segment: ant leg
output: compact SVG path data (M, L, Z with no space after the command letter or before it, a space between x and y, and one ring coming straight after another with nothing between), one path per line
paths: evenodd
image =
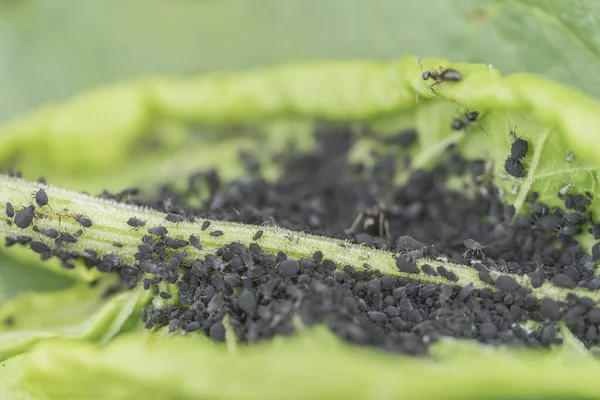
M435 95L440 96L437 93L433 88L435 86L442 82L443 81L437 81L435 82L429 86L430 89Z
M352 224L350 228L344 230L344 233L349 234L354 232L358 226L360 222L364 217L365 216L365 212L363 211L361 211L357 216Z

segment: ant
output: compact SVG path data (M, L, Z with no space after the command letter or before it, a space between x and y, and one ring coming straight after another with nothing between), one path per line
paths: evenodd
M480 113L476 111L469 111L467 108L461 118L456 118L452 121L451 125L451 129L455 131L459 131L464 130L472 123L476 121L480 117ZM479 125L480 129L487 135L489 136L487 132Z
M377 226L377 231L380 237L385 237L389 239L392 237L389 226L389 216L399 214L399 210L395 207L389 207L382 203L378 204L360 212L355 219L350 228L343 231L347 234L354 233L362 223L361 229L365 231L368 231Z
M463 75L458 71L454 69L450 68L439 67L439 70L435 70L423 71L423 67L419 58L418 62L421 67L422 74L421 76L423 80L433 79L434 81L429 87L433 92L437 94L433 88L434 86L446 81L450 81L455 82L463 80ZM417 103L418 101L418 91L417 93Z

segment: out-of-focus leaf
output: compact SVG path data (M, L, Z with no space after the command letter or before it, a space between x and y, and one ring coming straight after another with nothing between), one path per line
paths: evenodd
M41 1L3 1L0 5L0 78L3 95L0 99L0 120L13 116L46 102L65 98L88 88L149 73L189 73L251 67L279 62L329 58L393 58L410 52L424 57L437 56L470 62L491 63L505 73L531 72L574 86L595 96L600 96L600 79L598 75L600 32L595 16L599 13L598 3L592 0L518 0L431 0L426 2L383 0L374 3L368 0L346 0L342 8L337 0L305 1L276 0L248 1L219 0L193 1L129 0L126 5L117 0L73 3L65 0Z
M388 355L343 344L327 333L310 331L299 337L246 347L238 348L235 354L228 353L227 347L173 337L169 339L133 336L119 338L104 348L73 341L45 343L14 365L14 369L21 369L22 375L12 374L32 398L55 399L75 398L98 399L122 399L143 397L157 399L292 399L367 398L390 399L401 398L420 399L516 399L549 398L590 399L600 396L600 391L595 378L600 371L598 360L588 357L566 360L557 352L531 352L521 349L491 348L469 343L438 343L438 347L450 346L437 360Z
M13 321L11 325L4 324L0 329L0 360L4 360L27 351L41 341L59 338L95 340L104 343L122 331L125 326L130 327L134 326L133 322L139 320L141 308L149 301L147 291L133 291L119 294L103 301L100 295L106 286L100 285L95 290L82 283L59 292L39 293L24 293L0 308L0 317L4 321L9 317Z

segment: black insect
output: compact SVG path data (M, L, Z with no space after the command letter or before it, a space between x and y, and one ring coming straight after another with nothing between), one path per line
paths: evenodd
M38 179L38 183L43 184L45 185L47 182L45 177L44 176L40 176Z
M195 235L190 235L189 239L189 243L198 250L201 251L202 249L202 248L199 237Z
M211 225L211 222L207 220L206 220L202 223L201 230L204 231Z
M18 236L7 236L5 239L5 246L8 247L13 246L13 245L18 243L23 245L28 243L32 240L31 238L27 236L20 235Z
M59 234L60 233L56 230L52 228L44 228L40 230L39 229L39 233L47 237L54 239L58 238Z
M168 232L167 228L161 226L158 226L150 228L146 231L152 235L162 237L166 236L168 233Z
M50 253L51 249L47 245L42 242L38 241L31 241L29 244L31 250L39 254Z
M44 189L39 189L35 194L35 200L38 206L42 207L48 204L49 199L47 194Z
M462 74L458 71L454 69L448 68L439 67L438 71L434 70L426 71L422 72L422 79L427 80L431 79L435 81L429 86L431 90L435 92L433 87L443 82L454 82L461 81L463 78ZM419 64L422 66L419 59Z
M360 226L364 232L373 231L375 228L377 234L382 237L390 238L391 234L389 226L389 216L398 214L399 210L389 207L382 203L380 203L359 213L350 228L343 231L347 234L353 233L357 231Z
M174 249L178 249L187 246L189 243L187 241L180 239L174 239L169 237L165 237L165 243L169 248Z
M528 142L525 140L521 138L515 138L512 143L511 148L511 158L517 160L524 158L528 151ZM514 135L513 131L511 134Z
M485 258L485 254L483 252L483 248L485 248L485 246L483 246L478 242L473 239L467 238L469 239L464 240L463 243L467 250L463 254L463 258L466 258L468 253L471 252L471 254L478 254L483 258Z
M56 241L57 246L59 246L63 243L75 243L77 242L77 238L73 235L67 232L60 232L58 237Z
M185 217L181 215L177 214L170 213L166 215L165 219L170 222L175 223L179 223L184 221L185 219Z
M119 242L114 242L111 244L115 247L122 248L123 246L123 244Z
M89 218L85 217L82 215L77 215L75 218L75 219L79 224L85 228L88 228L92 226L93 225L91 220Z
M20 228L24 229L30 226L33 220L35 212L35 207L32 205L24 208L17 212L16 213L14 219L15 225Z
M255 241L260 239L263 235L263 231L262 230L258 230L254 235L253 237L253 241L254 239Z
M102 262L113 268L116 268L122 265L123 265L123 260L117 256L113 254L107 254L102 257Z
M451 126L452 130L458 131L461 130L465 129L469 124L477 120L479 116L479 112L473 111L475 112L471 112L467 110L462 118L457 118L453 120Z
M134 217L132 217L128 219L127 224L135 229L145 226L146 222Z
M224 235L222 234L224 233L220 230L215 230L210 232L210 235L216 237Z
M520 160L513 159L513 158L509 156L506 160L505 163L504 167L506 172L510 175L516 178L524 178L525 176L525 171L523 166Z
M81 229L77 230L73 235L75 237L79 237L83 234L83 230Z
M7 217L11 218L14 217L15 213L14 209L11 203L9 202L7 202L6 205L6 213Z

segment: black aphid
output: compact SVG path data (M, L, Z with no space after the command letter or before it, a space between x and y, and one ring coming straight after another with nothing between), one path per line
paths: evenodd
M202 248L199 237L195 235L190 235L189 239L189 243L198 250L201 251L202 249Z
M32 240L31 238L27 236L20 235L18 236L7 236L5 239L5 246L8 247L18 243L23 245L28 243Z
M513 292L519 289L521 287L520 286L516 280L512 277L507 275L503 275L499 277L498 277L495 282L495 286L502 292L509 293Z
M168 233L168 232L167 228L161 226L158 226L150 228L146 231L152 235L162 237L166 236Z
M77 215L75 218L76 222L77 222L82 226L85 228L89 228L93 225L91 219L88 218L82 215Z
M59 240L62 242L71 243L75 243L77 242L77 238L69 233L67 232L60 232L57 240Z
M524 178L525 176L525 171L523 166L519 159L517 160L510 157L508 157L505 162L504 167L506 172L510 175L516 178Z
M203 222L201 226L201 230L204 231L211 225L211 221L206 220L204 221Z
M222 236L224 234L223 231L219 230L213 230L215 231L211 231L210 234L212 236L219 237L217 236Z
M435 81L430 85L430 89L439 84L446 81L455 82L462 80L463 76L460 72L454 69L440 67L438 71L434 70L426 71L422 72L422 79L425 80L433 79Z
M42 207L48 204L49 199L47 194L44 189L39 189L35 194L35 200L39 207Z
M31 241L29 244L31 250L39 254L50 253L51 249L47 245L42 242L38 241Z
M190 244L186 241L181 239L174 239L169 237L165 237L165 243L169 248L173 249L177 249L182 248Z
M300 267L298 261L290 259L286 259L279 264L278 268L279 274L283 277L290 277L295 275L300 271Z
M563 288L572 289L576 287L576 284L572 278L566 274L560 273L555 275L552 279L552 283L556 286Z
M119 242L114 242L111 244L115 247L122 248L123 246L123 244Z
M408 129L401 131L394 135L391 139L392 142L400 146L405 148L409 147L416 142L418 136L418 132L414 129Z
M7 217L11 218L14 217L15 213L14 209L11 203L9 202L7 202L6 205L6 213Z
M44 228L40 229L39 233L47 237L54 239L58 238L59 234L60 233L56 230L52 228Z
M468 238L463 241L463 244L467 250L463 254L463 258L466 258L468 253L471 252L471 254L478 254L484 258L485 258L483 251L484 246L483 246L478 242L473 239Z
M400 271L405 273L414 274L418 274L421 272L420 271L416 264L414 260L406 255L401 255L396 258L396 265L399 270Z
M254 239L255 241L260 239L263 235L263 231L262 230L258 230L254 235L253 237L253 241Z
M134 217L132 217L128 219L127 224L132 227L135 228L137 228L145 226L146 222Z
M409 236L400 236L396 241L396 247L398 251L409 251L421 249L427 246L424 245L424 244Z
M17 212L16 213L14 218L14 222L17 227L24 229L30 226L33 220L35 211L35 207L32 205L24 208Z
M78 238L79 237L83 234L83 230L81 229L77 230L73 235L73 236Z
M107 254L102 257L102 262L113 268L119 267L120 266L124 263L122 259L116 255L112 254Z
M168 213L165 218L168 221L174 223L179 223L184 221L185 219L185 217L181 215L172 213Z
M511 151L511 158L518 160L522 159L527 154L528 150L528 142L525 140L521 138L517 138L512 142Z

